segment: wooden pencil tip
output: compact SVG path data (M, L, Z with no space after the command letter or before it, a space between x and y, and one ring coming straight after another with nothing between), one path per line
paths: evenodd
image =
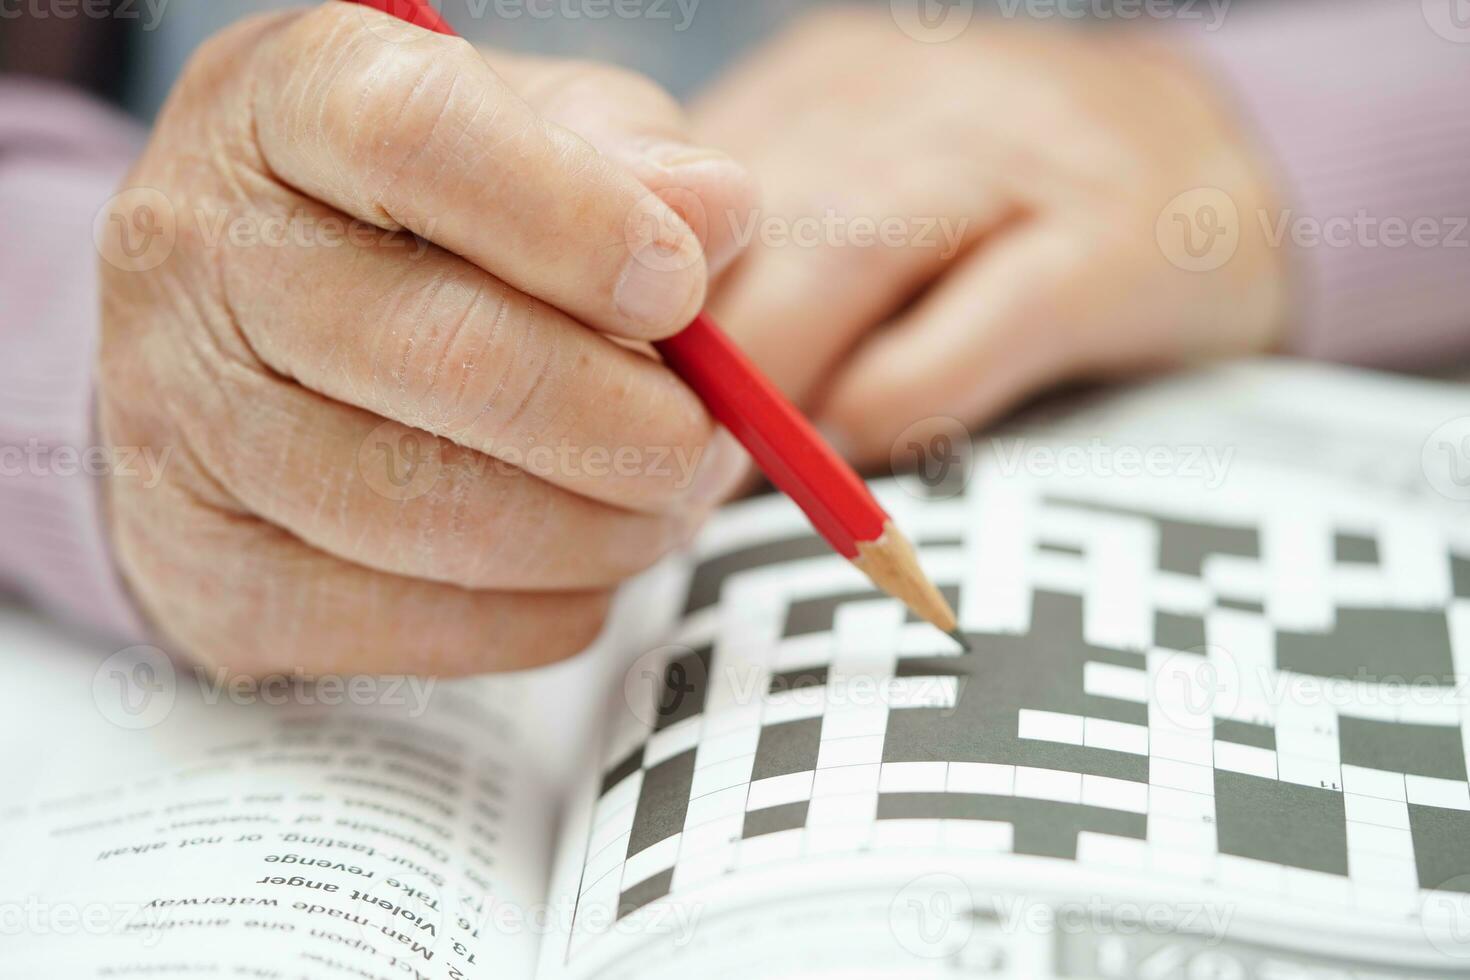
M966 636L960 630L956 629L947 633L967 653L973 653L974 650Z
M876 541L858 543L859 556L852 563L884 592L901 600L919 617L947 634L956 635L958 628L957 617L942 593L921 569L915 549L907 539L891 522L886 522L882 534Z

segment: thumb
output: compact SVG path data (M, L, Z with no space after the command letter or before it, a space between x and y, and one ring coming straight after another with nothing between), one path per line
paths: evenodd
M545 58L495 51L486 53L497 71L538 114L582 137L607 157L623 165L685 221L701 241L712 279L730 266L740 252L738 229L746 227L758 196L754 180L745 168L722 151L694 143L681 105L652 80L634 72L593 62Z

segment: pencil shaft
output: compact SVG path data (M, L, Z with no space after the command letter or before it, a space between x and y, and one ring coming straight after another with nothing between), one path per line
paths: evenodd
M859 543L878 540L889 518L853 469L827 445L808 420L776 389L708 316L702 314L686 331L656 345L671 367L696 391L715 418L744 445L773 484L796 502L820 533L844 558L857 559Z

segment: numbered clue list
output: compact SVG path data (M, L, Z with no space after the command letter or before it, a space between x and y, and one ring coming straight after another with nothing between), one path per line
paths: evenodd
M88 790L6 815L7 955L0 976L50 975L59 966L106 976L197 975L384 978L473 976L493 939L495 966L528 976L534 962L534 937L487 926L498 906L526 907L540 898L547 858L552 801L516 785L514 724L477 702L431 712L432 719L403 720L372 712L261 713L183 766L121 786Z

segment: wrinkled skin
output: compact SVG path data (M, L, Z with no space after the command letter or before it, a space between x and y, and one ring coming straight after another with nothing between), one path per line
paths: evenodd
M153 627L177 649L234 671L474 673L540 664L576 653L597 635L615 585L683 542L739 475L743 456L719 440L698 398L640 345L678 331L703 305L710 271L734 258L729 238L702 241L662 199L696 198L713 210L749 208L753 189L741 167L686 140L678 107L651 83L618 70L484 52L345 3L242 22L211 41L194 57L123 192L99 219L104 320L99 387L99 425L109 445L170 451L159 485L117 475L109 484L108 515L121 571Z

